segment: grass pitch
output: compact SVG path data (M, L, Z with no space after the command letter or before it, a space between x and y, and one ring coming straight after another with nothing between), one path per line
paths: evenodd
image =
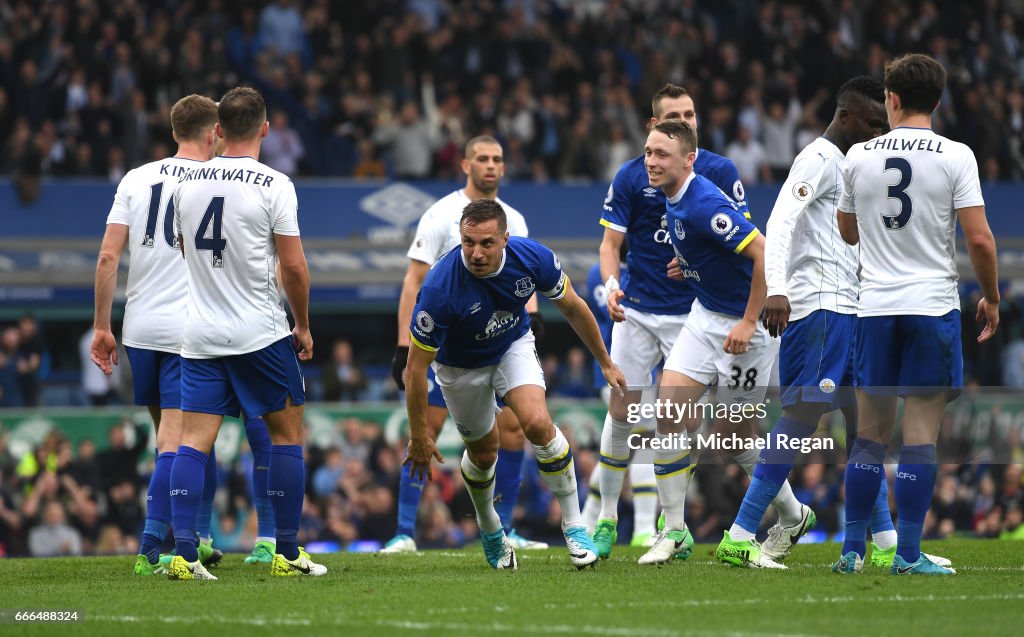
M953 577L893 577L867 565L861 577L832 575L828 566L839 554L838 544L798 546L788 561L788 572L746 571L715 563L712 545L698 545L689 560L660 567L640 567L635 562L643 550L617 546L612 558L580 573L570 565L564 548L521 552L517 574L490 570L479 549L399 555L337 554L314 556L331 570L322 578L270 578L268 566L246 566L241 555L227 555L215 572L219 582L170 582L161 577L140 578L132 575L133 558L0 559L0 608L84 609L84 621L76 624L2 625L2 635L212 635L216 637L295 634L370 635L571 635L628 637L804 635L1018 635L1024 622L1024 543L974 540L952 540L924 545L927 551L951 558L959 573Z

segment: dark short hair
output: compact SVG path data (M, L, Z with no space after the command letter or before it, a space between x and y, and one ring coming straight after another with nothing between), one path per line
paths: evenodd
M859 96L874 102L884 103L885 97L884 93L885 87L883 83L876 78L866 75L860 75L846 81L839 89L837 96L837 105L844 108L850 99L854 96Z
M686 153L695 151L697 147L697 136L696 132L689 124L682 120L676 119L669 119L661 122L655 125L652 130L660 132L668 136L669 138L681 141L684 147Z
M482 135L471 138L465 145L465 157L470 158L473 154L474 147L480 144L495 144L501 146L500 142L492 136L488 135Z
M660 102L665 98L676 98L688 95L688 91L684 87L671 83L667 83L655 93L652 99L652 113L655 117L659 117L659 110Z
M908 54L891 61L886 65L884 73L884 85L887 90L899 96L902 109L910 113L931 114L936 108L946 84L946 73L944 67L932 57L922 54Z
M195 140L218 122L218 111L216 103L210 98L196 94L190 94L178 100L170 110L170 119L173 133L179 142Z
M507 217L502 205L495 200L489 199L477 199L468 204L464 209L460 222L460 227L464 224L474 226L492 220L497 220L500 232L503 234L507 231Z
M244 139L255 136L266 120L266 107L262 95L256 90L250 87L236 87L224 94L219 103L218 110L219 121L225 138L230 139Z

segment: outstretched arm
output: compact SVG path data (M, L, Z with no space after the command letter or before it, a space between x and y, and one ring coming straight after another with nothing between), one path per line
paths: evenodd
M607 381L622 396L628 388L623 374L612 361L606 349L598 326L585 301L576 294L570 282L566 279L565 295L553 302L598 362Z

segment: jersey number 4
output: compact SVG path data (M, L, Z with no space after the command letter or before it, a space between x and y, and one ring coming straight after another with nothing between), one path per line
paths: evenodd
M913 203L911 197L905 192L912 180L912 166L904 157L890 157L885 160L884 173L894 169L900 173L900 179L896 184L888 186L887 197L899 201L901 210L895 215L881 215L886 229L899 230L905 227L909 222L913 213Z
M151 248L155 246L155 235L160 202L162 193L163 182L159 182L151 186L151 196L144 237L141 246ZM173 220L174 214L173 201L169 199L166 206L163 222L163 232L165 241L170 248L178 249L177 237L173 234Z
M222 236L222 223L224 204L224 196L214 196L208 206L195 234L195 245L197 250L212 250L212 268L223 268L223 255L227 241Z

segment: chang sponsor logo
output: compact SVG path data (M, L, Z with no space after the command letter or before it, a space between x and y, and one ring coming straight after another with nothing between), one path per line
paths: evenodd
M508 311L499 310L494 312L488 320L483 334L477 334L474 338L479 341L491 339L505 333L517 325L520 317Z

